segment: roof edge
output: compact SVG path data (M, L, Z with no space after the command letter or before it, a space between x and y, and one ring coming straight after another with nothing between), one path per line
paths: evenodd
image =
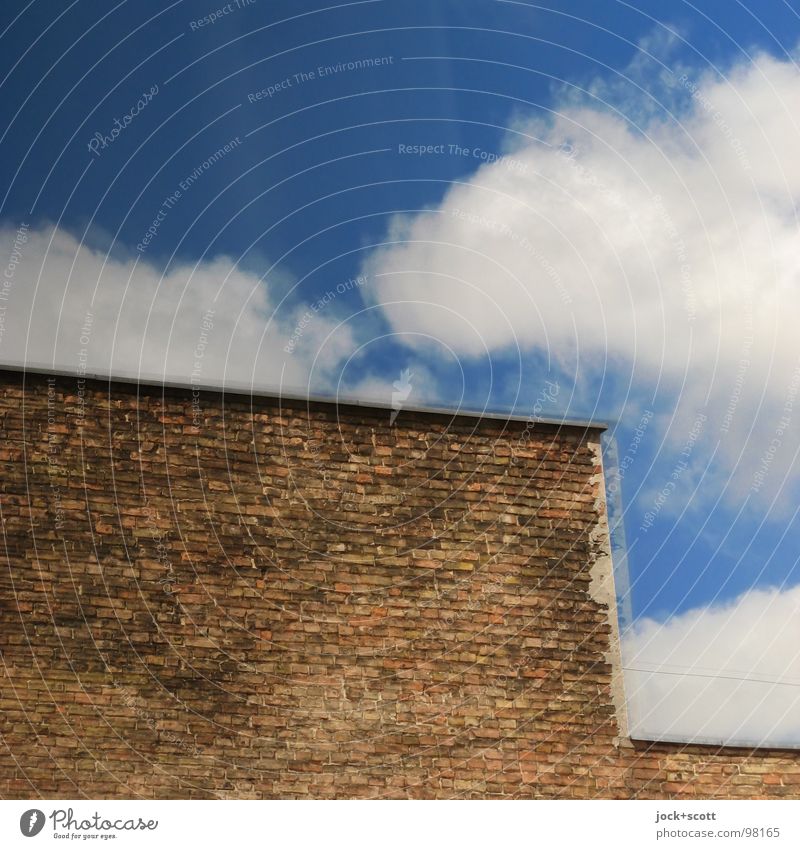
M120 383L152 388L195 391L226 395L266 398L282 401L357 407L385 411L393 411L392 405L379 400L361 399L343 395L329 396L282 391L279 387L265 387L234 381L217 384L166 379L152 374L114 373L83 371L54 367L36 363L32 364L0 362L0 371L25 375L65 377L102 382L109 384ZM400 413L407 412L439 415L480 420L523 422L553 426L603 431L609 428L609 423L601 420L584 420L535 417L494 411L403 404Z

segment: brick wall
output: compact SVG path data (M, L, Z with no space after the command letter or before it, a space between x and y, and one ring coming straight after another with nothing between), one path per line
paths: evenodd
M799 796L800 761L796 753L635 744L626 739L619 676L598 431L403 411L391 427L387 411L159 389L0 372L0 506L3 534L0 586L0 794L4 797L670 797Z

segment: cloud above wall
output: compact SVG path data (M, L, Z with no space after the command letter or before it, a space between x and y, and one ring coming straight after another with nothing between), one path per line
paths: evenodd
M796 340L796 316L800 314L800 233L797 211L800 200L800 120L793 105L800 101L800 72L793 62L760 55L722 75L676 67L671 73L640 54L624 80L588 86L582 97L567 96L549 119L517 117L504 156L451 187L435 210L394 217L383 245L370 254L363 269L374 281L368 292L395 331L424 347L424 333L469 359L500 352L544 352L563 374L579 385L577 416L593 409L603 377L614 374L615 409L621 409L629 395L648 396L667 417L658 416L666 452L676 456L689 442L715 461L707 467L695 461L679 483L685 495L698 485L740 500L773 502L797 476L800 428L781 427L781 418L792 414L800 381L800 352ZM660 79L658 90L646 91L636 81ZM694 434L699 416L708 417Z
M653 374L664 368L680 373L688 361L738 355L751 325L756 336L782 330L781 312L800 300L800 244L795 205L800 195L800 162L793 154L800 139L800 121L791 108L800 93L800 72L793 64L763 56L721 81L704 76L679 82L686 92L684 113L673 121L663 112L643 125L633 125L606 104L567 107L549 120L517 120L506 158L478 169L468 181L452 186L437 210L394 219L384 247L372 253L366 267L380 276L372 291L395 328L426 330L468 356L516 344L551 348L560 357L582 345L639 359ZM777 341L793 353L790 333Z
M648 619L639 622L626 634L622 645L631 732L634 738L756 745L796 745L800 735L800 585L784 591L776 589L754 589L729 603L690 610L663 623Z
M0 352L0 361L52 366L70 370L163 378L178 382L212 384L240 382L254 387L322 391L338 377L337 367L355 348L351 326L339 323L333 311L315 311L306 321L307 305L292 302L277 309L285 288L239 268L233 258L222 256L189 264L175 264L166 273L138 256L121 256L94 249L68 232L55 227L0 231L0 242L12 259L6 281Z

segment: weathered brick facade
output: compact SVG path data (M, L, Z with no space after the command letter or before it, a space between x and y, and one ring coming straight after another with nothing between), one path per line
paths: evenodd
M391 427L387 410L217 394L0 372L0 509L2 513L0 793L4 797L711 797L798 797L800 789L799 754L632 743L626 739L620 690L598 430L403 411Z

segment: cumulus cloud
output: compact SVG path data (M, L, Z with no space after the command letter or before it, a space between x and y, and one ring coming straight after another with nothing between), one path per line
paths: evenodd
M355 347L351 326L339 324L333 311L309 310L308 305L294 303L279 313L271 282L241 269L233 259L225 256L170 267L165 273L138 255L123 257L94 249L58 227L0 231L0 242L6 247L9 264L6 269L0 341L0 360L76 370L216 385L242 383L259 388L322 391L336 379L338 366Z
M800 585L787 590L753 589L730 603L691 610L662 623L649 619L638 622L623 638L623 653L631 735L636 738L768 746L796 746L800 735Z
M722 76L661 68L651 79L668 79L660 110L652 107L661 94L632 84L598 89L613 102L568 98L552 118L518 119L505 156L451 187L437 209L394 219L383 245L369 256L364 269L375 281L369 292L396 332L428 334L468 359L517 349L544 352L564 375L579 375L581 408L564 412L581 414L595 406L602 376L614 371L613 386L621 405L630 394L657 396L670 412L661 423L668 452L679 453L689 440L698 446L690 474L682 474L678 485L688 493L701 482L708 495L720 491L737 500L773 501L796 476L800 428L781 427L781 417L792 416L800 370L795 324L800 310L800 232L796 215L800 191L800 122L793 107L800 97L800 73L794 63L760 55ZM708 416L700 435L691 435L699 413ZM697 465L700 455L715 461ZM653 481L656 494L664 482Z
M800 430L796 425L800 370L795 324L800 310L800 157L800 121L792 107L800 101L800 74L794 62L760 55L721 76L661 63L654 75L650 59L639 55L628 72L631 82L590 84L584 97L566 97L551 118L517 116L504 157L450 188L437 209L393 219L384 243L364 261L370 284L360 290L412 350L388 370L411 368L414 403L445 402L424 363L431 350L450 352L468 361L522 349L528 362L551 363L560 376L562 413L582 417L601 403L630 411L631 428L641 420L641 407L656 410L647 435L663 445L637 497L646 508L674 483L661 515L704 499L713 505L720 493L739 503L749 500L776 517L796 503ZM281 302L285 288L242 268L229 256L173 265L165 273L142 257L110 255L57 228L40 227L22 234L6 227L0 234L8 262L0 291L0 359L175 380L333 391L358 344L351 324L338 325L335 305L317 312L296 301ZM643 736L777 745L798 740L800 588L752 591L730 604L692 610L662 623L645 619L628 631L623 643L633 733ZM369 374L348 384L365 397L390 396L391 386Z

